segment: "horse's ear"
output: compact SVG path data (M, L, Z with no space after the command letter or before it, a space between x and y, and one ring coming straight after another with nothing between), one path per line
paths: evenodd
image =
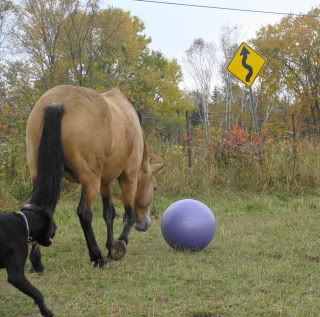
M159 171L164 167L165 163L161 163L163 164L152 164L151 167L152 173L155 173Z

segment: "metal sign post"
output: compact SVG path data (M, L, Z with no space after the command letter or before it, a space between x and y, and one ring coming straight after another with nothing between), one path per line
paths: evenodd
M255 105L253 99L252 89L253 88L249 87L250 101L252 109L252 115L253 115L254 129L256 134L258 132L258 128L256 116L256 112Z
M258 132L258 128L256 116L256 108L253 99L252 89L251 87L265 63L266 61L265 59L245 43L242 43L227 67L227 70L249 87L250 101L251 105L254 124L254 128L255 132Z

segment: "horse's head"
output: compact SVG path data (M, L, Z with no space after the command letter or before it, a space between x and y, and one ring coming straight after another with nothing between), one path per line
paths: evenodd
M151 224L150 211L152 201L154 192L156 189L156 183L153 174L161 169L165 164L156 164L154 165L148 164L145 167L140 169L137 189L135 201L135 229L139 231L147 231Z

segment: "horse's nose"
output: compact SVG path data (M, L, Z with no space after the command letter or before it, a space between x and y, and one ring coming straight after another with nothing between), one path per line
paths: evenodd
M144 232L148 230L151 224L151 219L149 217L145 217L143 222L141 223L135 223L135 228L136 230Z

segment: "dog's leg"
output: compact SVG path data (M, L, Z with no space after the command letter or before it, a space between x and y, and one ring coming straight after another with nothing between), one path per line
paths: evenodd
M44 267L41 261L41 256L40 247L38 243L34 242L32 245L32 248L30 254L30 259L32 266L31 272L34 273L41 273L44 271Z
M40 291L31 284L26 278L24 274L24 267L26 260L21 257L15 257L14 262L13 260L7 263L8 282L10 283L22 292L27 295L31 297L38 306L42 315L46 317L52 317L53 313L47 308L44 302L44 299Z

